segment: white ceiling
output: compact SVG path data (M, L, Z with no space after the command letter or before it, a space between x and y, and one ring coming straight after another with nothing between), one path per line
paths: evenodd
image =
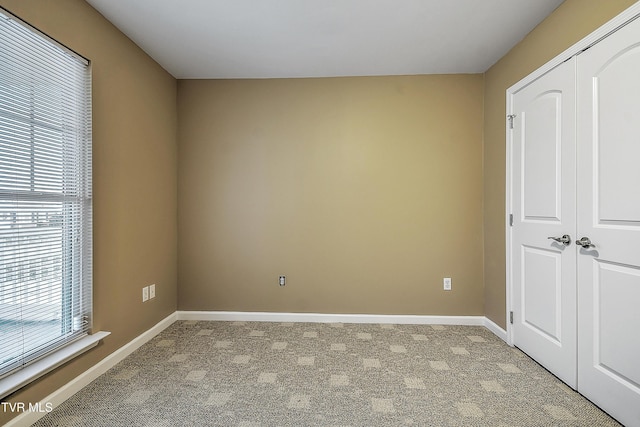
M86 0L176 78L265 78L431 74L442 73L483 73L557 7L564 0Z

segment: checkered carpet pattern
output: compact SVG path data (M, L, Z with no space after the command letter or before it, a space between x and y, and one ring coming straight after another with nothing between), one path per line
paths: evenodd
M545 370L517 349L511 348L485 328L477 326L367 324L178 321L40 420L35 426L231 426L235 427L270 426L323 427L354 426L619 426L617 422Z

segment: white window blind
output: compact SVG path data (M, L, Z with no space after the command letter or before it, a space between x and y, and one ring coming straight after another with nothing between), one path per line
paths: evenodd
M91 325L92 253L91 137L91 82L89 65L87 61L0 9L0 379L87 334Z

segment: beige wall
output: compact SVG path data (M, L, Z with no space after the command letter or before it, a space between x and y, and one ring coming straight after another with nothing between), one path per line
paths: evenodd
M176 81L83 0L0 0L0 5L90 59L93 67L93 140L94 202L94 329L112 332L101 345L12 396L11 401L35 402L57 389L176 310L177 259L176 156ZM157 298L146 303L141 303L141 288L151 283L157 284ZM0 411L0 425L10 416Z
M589 34L635 2L631 0L566 0L561 6L539 25L506 55L485 73L484 108L484 255L485 315L501 326L506 328L505 239L505 131L506 111L505 106L506 90L511 86Z
M505 89L633 3L629 0L568 0L483 76L469 75L272 80L176 81L83 0L0 0L3 6L93 61L94 167L94 328L113 332L102 345L12 396L11 401L36 402L176 310L235 310L340 313L485 315L505 327L504 249ZM157 298L144 304L140 302L141 287L151 283L157 284ZM453 277L453 292L442 292L443 276ZM276 284L281 273L289 279L284 289ZM0 425L10 416L0 413Z
M178 307L182 310L209 310L454 315L483 315L482 252L482 114L483 80L481 75L434 75L424 76L272 80L178 81L179 145L179 274ZM453 292L442 291L442 277L453 277ZM287 275L287 286L278 287L279 274Z

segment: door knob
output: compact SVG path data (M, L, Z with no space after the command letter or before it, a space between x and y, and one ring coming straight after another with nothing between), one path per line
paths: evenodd
M595 247L595 246L588 237L582 237L582 238L576 241L576 244L585 248Z
M547 238L555 241L559 243L563 243L566 246L570 245L571 241L571 240L570 236L565 234L566 235L564 235L560 237L549 237Z

